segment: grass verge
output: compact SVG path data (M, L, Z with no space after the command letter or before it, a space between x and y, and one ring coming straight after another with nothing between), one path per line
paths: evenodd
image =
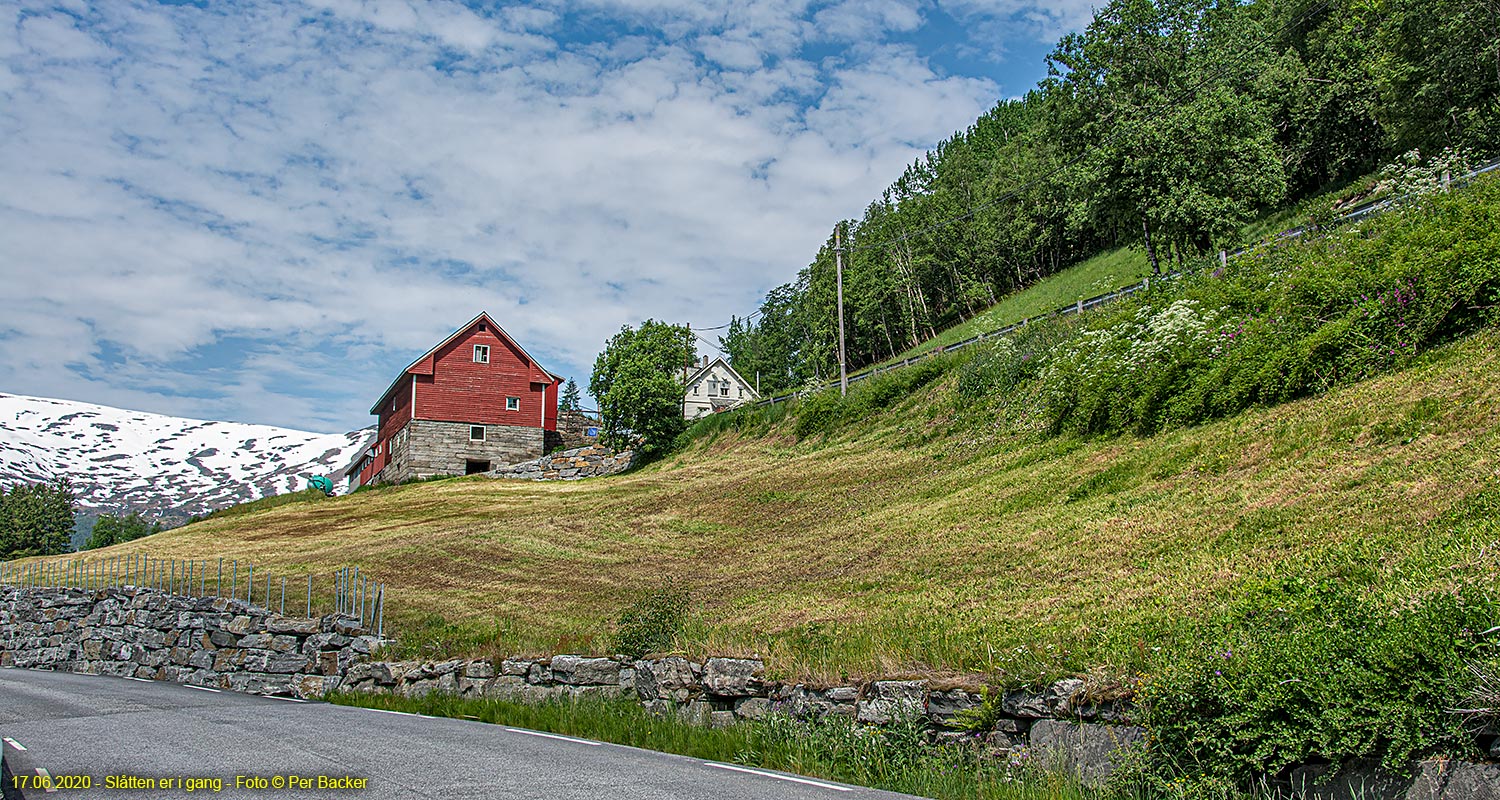
M983 744L937 747L926 745L924 727L914 720L884 728L861 726L839 716L804 722L779 715L723 728L695 727L671 717L652 715L634 701L584 697L533 704L432 694L421 698L345 693L328 697L332 703L473 720L583 738L755 768L768 769L943 800L1101 800L1119 793L1087 789L1068 777L1023 764L1012 766L1004 759L980 758Z

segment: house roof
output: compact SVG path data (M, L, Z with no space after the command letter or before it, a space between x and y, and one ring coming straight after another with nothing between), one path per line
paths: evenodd
M512 337L485 312L481 313L457 329L449 336L417 358L402 371L372 407L369 413L375 415L379 413L379 409L408 375L419 374L418 367L437 352L482 321L487 323L501 339L515 347L529 363L549 376L557 383L563 382L565 378L544 368Z
M748 382L721 357L717 357L691 375L684 383L689 386L695 383L716 365L721 365L737 380L750 391L753 398L759 396L753 385Z

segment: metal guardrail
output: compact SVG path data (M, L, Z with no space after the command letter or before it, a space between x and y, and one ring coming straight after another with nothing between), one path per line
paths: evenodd
M948 345L939 345L921 354L882 366L873 367L848 376L847 383L851 385L864 380L991 339L1009 335L1033 323L1070 314L1079 314L1150 288L1152 276L1143 281L1073 303ZM1369 201L1352 209L1332 222L1332 226L1348 224L1386 211L1411 195ZM839 382L831 379L813 388L756 401L747 405L751 407L770 405L801 398L832 388ZM1447 182L1448 187L1460 187L1487 173L1500 171L1500 158L1480 168ZM1311 230L1305 225L1277 233L1272 242L1300 238ZM1267 241L1253 246L1220 253L1224 262L1268 245ZM1155 277L1158 281L1182 276L1183 271L1176 271Z
M323 596L314 592L318 578L331 584L331 613L359 618L361 627L374 628L382 639L385 583L376 581L357 567L345 567L330 573L306 575L304 602L299 604L296 594L303 589L301 575L290 584L287 577L274 578L261 568L258 587L256 565L235 559L193 560L154 558L142 553L101 558L76 558L60 561L22 563L0 562L0 586L43 589L78 589L143 588L181 596L225 598L259 606L286 616L289 584L292 590L292 614L301 606L307 617L321 616Z

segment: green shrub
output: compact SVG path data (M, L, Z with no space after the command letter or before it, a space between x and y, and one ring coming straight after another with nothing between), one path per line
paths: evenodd
M633 658L640 658L650 653L668 650L683 631L691 605L690 594L669 578L665 583L642 594L626 608L618 619L613 641L615 651Z
M805 439L814 435L831 433L840 428L886 409L909 397L919 389L942 377L953 367L955 360L950 356L935 356L905 367L893 369L862 381L851 387L847 397L841 396L837 388L826 389L802 400L796 408L797 418L794 429L798 439Z
M1402 367L1426 349L1500 320L1500 180L1486 179L1463 191L1426 197L1403 210L1308 241L1287 244L1238 259L1221 269L1214 261L1189 278L1156 284L1148 294L1124 301L1115 310L1087 317L1078 333L1049 350L1035 388L1045 420L1051 431L1090 434L1129 431L1145 434L1231 415L1247 408L1308 396Z
M1274 775L1294 765L1359 757L1379 760L1387 768L1406 771L1413 759L1439 752L1462 757L1475 747L1460 718L1448 711L1468 694L1474 679L1467 663L1493 651L1480 634L1492 624L1500 607L1490 595L1470 590L1438 592L1390 608L1369 598L1355 580L1290 577L1264 584L1216 622L1198 644L1182 647L1145 683L1138 697L1153 739L1147 782L1199 784L1185 796L1213 797L1228 787L1247 788L1263 775Z

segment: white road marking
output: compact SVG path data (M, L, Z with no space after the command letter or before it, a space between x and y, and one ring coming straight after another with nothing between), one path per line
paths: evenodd
M197 686L193 685L187 685L187 688L203 691L215 693L221 693L221 690L208 687Z
M19 743L19 742L12 738L7 737L3 739L3 741L18 751L24 752L28 749Z
M139 682L155 682L150 679L145 679L137 677L131 676L128 679Z
M306 702L305 700L298 698L275 696L268 696L272 698L270 699L275 699L289 702L302 703Z
M46 769L38 767L35 771L39 778L43 779L44 789L45 793L53 793L58 790L52 786L52 780L50 774Z
M533 736L554 739L593 746L600 746L603 743L554 734L534 731L524 729L506 728L507 731Z
M853 791L851 787L835 785L814 780L726 764L711 762L704 762L706 766L756 775L843 792Z
M420 717L424 715L415 714L393 710L373 708L365 708L365 710L382 713L405 716Z

